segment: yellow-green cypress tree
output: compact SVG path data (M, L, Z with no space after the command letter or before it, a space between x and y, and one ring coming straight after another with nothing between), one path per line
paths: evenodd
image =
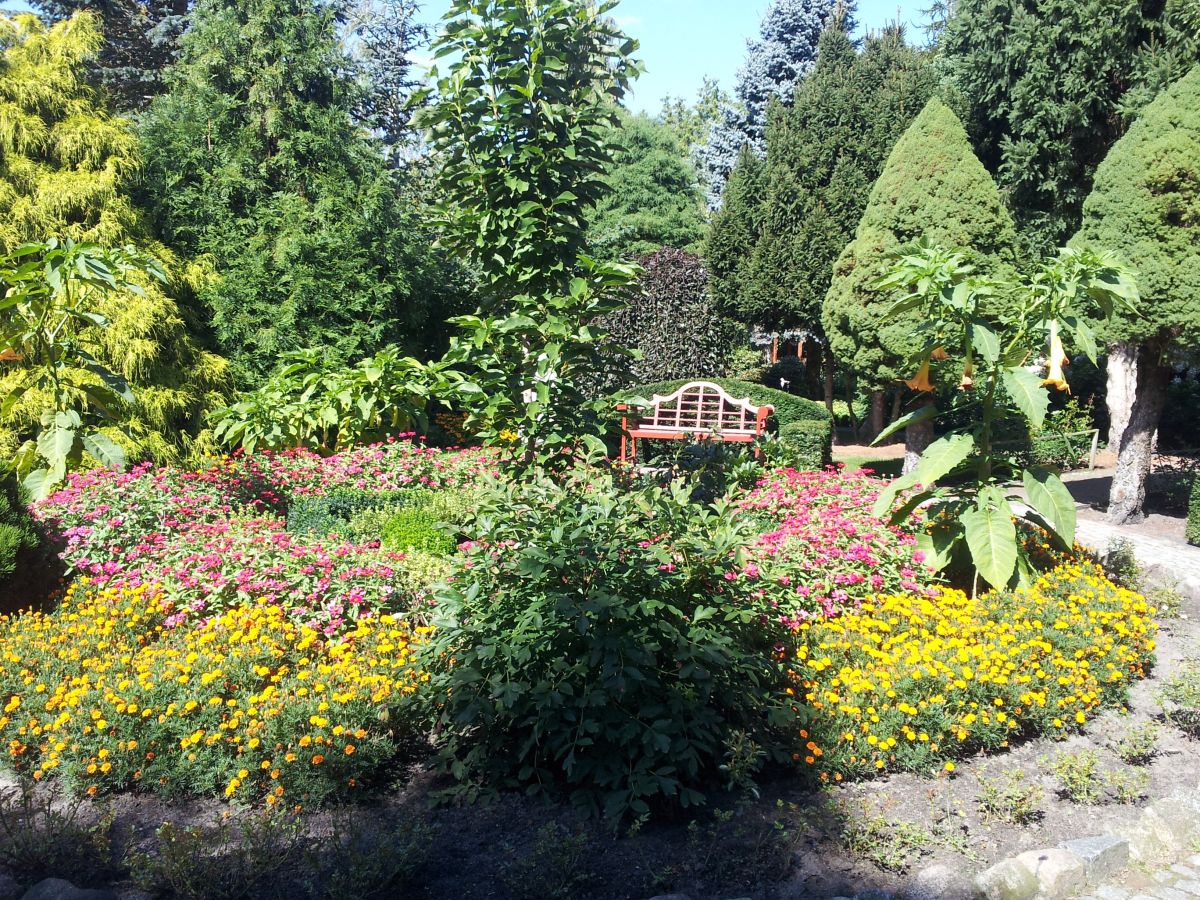
M133 244L162 260L171 278L166 289L147 283L144 296L124 292L111 296L98 311L111 325L80 335L103 364L129 381L137 399L122 431L111 433L131 458L173 459L192 449L202 431L205 412L222 402L228 385L228 366L223 359L204 350L197 338L199 320L193 313L195 292L210 276L205 266L177 260L149 234L130 195L140 164L137 141L131 123L106 111L85 79L85 62L100 48L102 39L95 16L81 13L47 28L32 14L0 17L0 249L8 252L25 241L55 236L110 245ZM0 457L8 454L35 422L43 399L28 393L0 424ZM11 361L0 372L0 384L23 376Z

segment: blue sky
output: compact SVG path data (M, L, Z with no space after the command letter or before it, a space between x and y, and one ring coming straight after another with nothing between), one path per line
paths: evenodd
M640 57L648 69L638 81L629 103L634 109L657 113L665 96L679 96L692 100L706 75L716 78L727 90L733 87L735 75L744 57L746 39L758 35L758 26L769 0L621 0L614 14L629 35L641 41ZM861 30L878 29L898 18L908 26L911 40L921 40L922 9L929 7L929 0L858 0L857 18ZM422 17L435 23L449 7L447 0L423 0ZM8 0L0 5L9 9L26 7L22 0Z

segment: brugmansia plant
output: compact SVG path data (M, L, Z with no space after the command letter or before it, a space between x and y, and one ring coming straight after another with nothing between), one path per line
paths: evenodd
M295 351L284 354L281 366L257 389L242 396L240 401L213 414L215 440L229 447L251 453L259 449L284 450L302 447L319 451L334 452L358 444L426 427L425 411L430 398L459 391L462 378L445 363L425 364L389 347L351 367L343 366L322 350Z
M579 0L454 0L435 50L437 60L450 60L444 73L435 72L437 98L423 118L433 147L440 153L441 221L445 243L471 261L482 277L484 299L477 313L451 320L463 330L446 358L469 374L458 402L469 412L468 427L500 450L514 472L569 463L575 449L601 450L609 403L585 395L583 378L603 362L605 333L595 322L621 306L621 291L636 275L632 266L595 262L584 255L587 211L611 188L604 180L619 101L640 67L630 57L636 48L606 16L616 3Z
M934 390L931 363L952 358L961 363L961 374L951 410L956 420L973 423L953 430L928 446L915 470L892 483L880 496L874 512L882 516L903 498L891 517L898 522L924 506L929 525L921 540L929 562L938 569L952 568L996 587L1030 583L1035 570L1016 523L1022 521L1049 534L1060 549L1070 551L1075 538L1076 512L1073 499L1058 475L1043 468L1025 466L997 445L997 426L1020 416L1036 428L1043 426L1049 406L1049 390L1070 391L1062 368L1069 362L1064 341L1067 337L1094 362L1098 349L1087 318L1097 312L1108 317L1119 307L1132 309L1138 297L1134 275L1111 254L1066 248L1023 281L999 281L979 276L964 250L948 250L921 244L898 258L890 274L878 283L879 290L907 291L888 311L888 318L915 310L922 322L913 331L921 346L913 362L918 374L906 384L921 392ZM894 423L879 439L913 424L939 416L935 405L925 405ZM1020 496L1012 486L1023 485L1026 496Z
M87 330L107 328L108 322L96 309L109 293L122 291L141 296L145 293L135 279L145 277L166 281L159 263L131 248L107 249L95 244L52 238L48 241L24 244L0 259L0 354L20 372L0 402L1 420L24 395L36 390L50 401L40 412L38 429L19 449L12 464L30 498L43 498L64 481L67 472L79 466L85 453L104 466L123 466L122 450L94 425L97 418L119 423L135 399L126 381L102 365L79 339Z

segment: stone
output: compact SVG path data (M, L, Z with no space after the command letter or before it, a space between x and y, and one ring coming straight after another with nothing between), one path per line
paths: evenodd
M1076 892L1084 878L1085 866L1082 859L1069 851L1058 848L1024 852L1016 857L1016 862L1026 867L1037 879L1039 896L1051 899L1065 897Z
M856 894L854 900L893 900L893 894L887 891L881 889L871 888Z
M1173 853L1175 846L1175 836L1173 830L1156 814L1148 808L1136 822L1117 829L1117 833L1128 841L1131 859L1143 862L1153 862Z
M1184 864L1176 864L1171 867L1171 871L1188 879L1193 880L1200 879L1200 872Z
M934 864L918 872L899 893L900 900L976 900L979 896L979 890L960 869L944 864Z
M1192 900L1191 896L1183 892L1168 886L1165 886L1155 889L1154 895L1162 900Z
M117 900L116 894L111 891L94 889L82 889L65 880L56 878L49 878L39 882L32 887L23 895L22 900Z
M1170 830L1176 843L1180 845L1187 845L1194 838L1200 835L1200 798L1192 794L1182 794L1156 801L1149 806L1143 815L1153 815L1163 822Z
M1200 896L1200 881L1195 881L1187 880L1177 882L1174 886L1178 889L1197 896Z
M16 900L22 896L22 890L19 884L8 872L0 871L0 900Z
M1200 854L1196 854L1189 858L1188 863L1193 866L1200 867Z
M1125 889L1111 885L1101 885L1093 889L1092 894L1099 900L1129 900L1130 896L1130 892Z
M675 893L675 894L660 895L650 898L650 900L692 900L688 895Z
M1058 847L1073 854L1084 863L1084 877L1089 884L1096 884L1117 874L1128 866L1130 857L1130 846L1128 840L1114 835L1097 835L1063 842Z
M1015 859L1006 859L988 869L976 877L975 884L980 894L987 900L1029 900L1037 894L1039 885L1038 880L1030 869Z

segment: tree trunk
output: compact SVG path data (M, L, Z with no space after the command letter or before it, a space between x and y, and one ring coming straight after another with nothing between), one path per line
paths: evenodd
M1115 451L1120 448L1124 431L1129 421L1135 397L1137 374L1136 346L1128 343L1112 344L1108 349L1106 398L1110 421L1110 427L1107 439L1109 448Z
M886 424L889 425L900 417L903 406L903 400L904 388L898 388L895 392L892 399L892 405L889 417ZM895 443L894 437L889 443Z
M1162 364L1160 351L1156 346L1141 346L1136 352L1136 388L1130 416L1122 434L1116 471L1113 478L1107 517L1112 524L1127 524L1141 521L1144 517L1146 481L1152 465L1154 437L1165 402L1167 388L1172 374L1171 368Z
M869 444L885 429L886 401L885 391L872 391L871 398L870 420L866 440Z
M835 363L833 355L830 348L827 345L824 349L824 398L826 407L831 416L834 414L834 393Z
M916 468L923 453L933 441L935 436L934 420L931 418L911 424L905 430L905 454L903 470L903 474L908 474ZM926 397L919 406L924 407L933 405L934 401L932 397Z
M852 372L847 374L846 383L846 400L848 407L848 411L851 430L851 444L855 441L859 433L860 427L855 409L855 405L857 392L856 386L857 380L855 375Z

